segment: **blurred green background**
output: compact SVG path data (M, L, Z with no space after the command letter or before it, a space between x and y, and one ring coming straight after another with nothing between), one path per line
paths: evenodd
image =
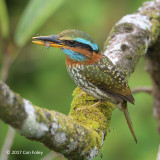
M103 49L103 44L114 24L123 16L135 12L142 4L145 0L86 0L77 1L73 0L52 0L51 5L48 6L49 9L38 9L44 7L43 2L39 7L36 3L41 3L41 1L33 0L29 2L28 0L6 0L7 10L8 8L9 24L5 17L4 20L9 27L9 36L5 36L1 30L0 34L1 47L0 64L2 68L3 54L3 43L8 44L13 43L14 46L18 46L18 51L21 47L20 53L17 59L11 67L8 78L7 83L11 88L25 98L30 100L33 104L50 109L56 110L65 114L68 114L70 108L70 104L72 100L72 93L76 86L70 78L65 67L65 55L59 50L55 48L46 49L45 47L33 44L31 41L31 37L37 35L44 35L55 34L67 29L78 29L86 32L93 37L101 49ZM102 150L95 160L101 159L100 155L102 152L104 160L155 160L157 155L159 142L159 136L157 130L157 123L153 116L153 100L150 95L143 93L135 94L135 106L129 104L129 110L133 123L135 132L138 140L138 144L135 143L124 118L123 114L117 109L113 112L110 131L107 136ZM17 160L21 159L34 160L39 160L50 151L40 143L28 140L24 137L16 134L12 150L36 150L43 151L43 156L37 155L10 155L8 160ZM142 59L138 65L135 72L131 77L129 83L132 88L139 86L151 86L151 81L149 76L144 69L145 65L144 59ZM2 126L0 129L1 142L0 143L0 151L7 131L7 125L2 122L0 122ZM3 28L3 22L1 19L1 29ZM35 14L38 18L34 19ZM30 3L30 8L28 7L28 3Z

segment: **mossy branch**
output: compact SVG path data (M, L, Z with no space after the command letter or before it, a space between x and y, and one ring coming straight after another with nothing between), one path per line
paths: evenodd
M0 82L0 119L7 123L16 129L19 133L32 140L40 141L50 149L60 153L69 159L83 159L93 159L99 152L109 129L111 116L114 109L114 105L108 101L105 102L98 107L79 109L80 108L94 104L97 100L86 94L78 88L74 92L73 96L74 96L72 103L70 112L68 116L62 114L55 111L50 111L46 109L35 106L28 101L12 91L2 82ZM146 55L148 48L153 48L158 42L158 38L160 34L160 0L145 2L141 8L135 13L124 17L114 26L105 44L104 51L104 55L108 56L117 67L124 72L127 79L132 72L133 72L140 57Z
M98 153L102 146L106 135L109 128L111 117L112 111L114 108L113 104L109 102L106 102L97 108L93 108L88 110L77 110L84 105L91 105L94 103L94 99L90 96L86 95L78 87L74 92L74 96L70 113L68 116L62 114L55 111L50 111L46 109L36 106L32 104L28 100L24 99L17 94L10 90L9 87L2 82L0 82L0 119L7 123L16 129L19 133L32 140L40 141L50 149L60 153L66 157L73 160L82 159L91 159L95 157ZM78 96L82 93L81 97Z
M134 72L135 68L136 65L141 57L146 55L148 49L156 43L158 39L158 37L160 33L160 0L155 0L157 1L153 1L145 2L143 3L142 7L140 7L136 13L127 15L125 16L118 22L116 24L112 29L112 30L108 38L105 43L104 50L104 54L109 57L116 66L125 73L128 78L130 74Z
M124 16L113 28L108 38L105 43L104 54L109 57L116 66L126 74L126 78L129 78L129 75L134 72L136 65L141 57L145 57L147 60L147 69L150 74L153 84L153 88L152 92L154 99L154 109L153 111L154 115L158 120L158 129L160 133L160 75L160 0L156 0L154 1L143 2L142 8L141 6L136 13Z

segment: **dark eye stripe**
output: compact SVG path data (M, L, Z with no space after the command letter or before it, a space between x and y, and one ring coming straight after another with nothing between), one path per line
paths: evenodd
M95 51L97 54L98 52L98 50L93 50L91 46L87 44L81 43L76 41L72 41L66 40L64 41L63 42L63 43L71 47L79 47L84 48L92 52Z
M77 47L78 45L77 41L71 41L68 40L64 41L65 44L71 47Z

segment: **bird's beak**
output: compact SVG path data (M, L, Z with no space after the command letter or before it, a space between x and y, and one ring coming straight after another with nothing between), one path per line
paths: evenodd
M35 39L31 42L41 45L43 45L48 47L52 46L51 47L61 48L63 44L62 41L57 39L57 35L55 36L44 36L32 37L32 39Z

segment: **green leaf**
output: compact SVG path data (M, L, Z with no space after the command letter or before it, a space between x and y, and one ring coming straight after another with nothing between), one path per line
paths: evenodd
M31 37L33 34L37 32L37 31L45 22L60 6L64 0L30 0L30 1L27 6L22 16L18 25L17 30L16 30L14 39L16 43L19 47L23 47Z
M9 35L9 20L8 13L6 5L5 0L0 0L0 24L1 28L0 26L1 30L3 39L4 38L8 37Z

